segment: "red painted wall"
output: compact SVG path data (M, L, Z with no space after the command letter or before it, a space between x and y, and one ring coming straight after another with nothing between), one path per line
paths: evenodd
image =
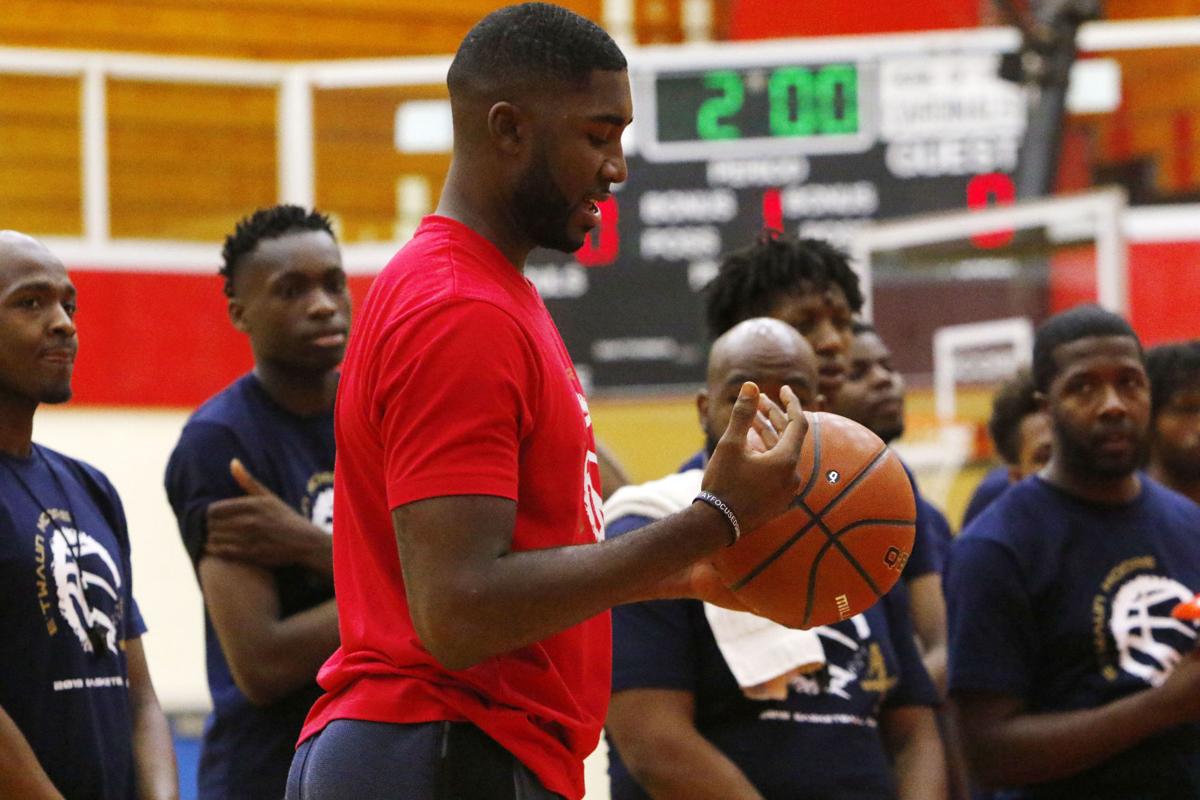
M246 338L232 327L227 317L221 279L217 276L168 273L70 270L79 295L78 330L81 344L73 379L74 404L194 407L249 369L253 361ZM351 276L350 287L355 304L362 302L372 278L368 276Z
M925 0L919 3L901 2L848 2L844 0L734 0L730 13L729 37L736 40L916 31L976 27L980 21L980 0Z

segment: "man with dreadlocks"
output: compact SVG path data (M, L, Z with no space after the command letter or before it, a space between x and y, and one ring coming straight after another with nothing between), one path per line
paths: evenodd
M350 302L338 247L327 217L296 206L284 205L260 210L242 220L224 244L222 273L231 323L249 337L255 367L201 406L186 424L167 468L166 489L205 599L207 670L214 711L205 728L199 775L199 797L225 800L282 798L294 746L307 712L319 693L316 672L338 644L337 612L333 597L331 546L334 449L333 409L339 367L345 351L350 320Z
M793 237L768 230L752 245L728 254L723 260L718 274L706 289L706 315L710 335L714 340L740 322L755 317L772 317L792 325L810 342L819 359L819 388L827 406L833 403L847 373L847 353L853 338L852 329L853 317L862 309L863 299L858 278L850 267L845 255L825 241Z

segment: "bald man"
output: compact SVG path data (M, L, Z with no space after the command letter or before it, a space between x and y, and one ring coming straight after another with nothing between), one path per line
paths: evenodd
M63 403L71 397L71 378L78 340L75 327L76 293L62 263L36 240L16 232L0 232L0 630L4 630L4 646L0 648L0 797L27 800L128 800L179 796L170 732L151 683L140 638L145 629L131 591L129 538L120 500L106 477L91 466L32 442L33 417L40 403Z
M608 721L613 800L656 798L747 800L760 798L845 797L943 800L946 795L943 753L932 710L936 694L915 645L902 586L870 610L851 619L811 631L789 631L769 623L753 626L754 617L731 626L728 613L695 600L654 600L614 608L614 677ZM788 386L808 409L820 409L818 359L811 344L789 324L776 319L754 318L737 324L712 344L705 386L696 397L700 421L710 453L725 429L743 381L753 381L771 398ZM700 470L687 470L657 481L618 490L605 506L607 538L618 540L691 500L701 477ZM781 669L784 680L778 691L763 691L763 677L770 684ZM815 673L802 670L816 658L820 669ZM789 656L782 664L773 658L782 651Z

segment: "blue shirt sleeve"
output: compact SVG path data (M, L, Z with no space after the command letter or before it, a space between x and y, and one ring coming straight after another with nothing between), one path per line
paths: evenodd
M613 630L613 691L640 688L668 688L695 692L698 680L697 669L699 658L693 634L692 611L699 601L685 600L655 600L617 606L612 610ZM630 515L608 523L605 538L613 538L645 526L653 521L648 518Z
M932 573L941 573L943 567L942 556L941 536L936 526L937 518L940 514L922 495L910 472L910 479L913 488L916 507L915 534L913 548L902 576L907 581Z
M208 506L214 501L239 496L243 493L230 475L229 462L236 457L246 463L246 457L234 434L227 427L207 422L189 422L185 427L168 464L165 479L165 488L187 551L194 565L198 564L203 553L207 535L206 516Z
M1004 466L998 466L989 471L980 482L973 493L964 514L961 529L965 529L968 524L972 521L1010 486L1008 475L1008 468Z
M898 662L899 682L888 694L883 706L887 708L906 706L934 706L939 704L938 694L918 652L911 621L907 594L902 585L898 585L881 600L887 617L889 637Z
M1012 553L999 543L975 534L981 532L979 526L991 524L996 515L989 514L976 522L971 535L957 541L952 551L945 582L948 616L948 671L950 692L978 690L1019 697L1027 696L1031 688L1039 648L1033 611L1019 566Z

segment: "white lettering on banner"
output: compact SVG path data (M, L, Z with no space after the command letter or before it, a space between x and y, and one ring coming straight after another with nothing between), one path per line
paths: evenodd
M940 140L986 136L1019 139L1026 127L1026 103L1024 89L998 77L998 54L973 54L887 59L880 64L881 137L887 141Z
M586 294L589 287L587 270L577 263L572 262L564 265L527 265L524 271L525 275L535 287L543 298L577 298Z
M798 231L799 236L806 238L822 239L844 250L849 250L854 238L859 230L870 220L817 220L807 221L801 224Z
M639 214L641 222L646 225L665 225L694 222L729 222L737 216L738 204L735 192L730 189L646 191L639 200Z
M675 339L668 337L643 337L641 338L606 339L596 340L592 346L592 355L597 361L604 362L623 360L649 361L656 360L674 360L681 346Z
M642 258L687 261L716 258L720 252L722 244L720 232L715 226L695 226L693 227L674 227L650 228L642 231L639 244L639 251Z
M888 145L885 156L887 167L892 174L900 178L931 177L946 175L962 175L1011 171L1015 169L1017 161L1018 141L1014 139L972 139L911 142L896 142Z
M829 216L871 216L879 209L879 196L877 187L868 180L844 183L810 184L785 188L782 194L782 207L784 216L794 218Z
M112 688L125 687L127 683L125 677L118 675L109 676L67 679L53 681L52 687L54 692L68 691L89 688Z
M785 158L780 159L725 160L708 162L706 173L707 183L711 186L728 186L734 188L743 188L757 186L778 187L802 182L808 178L811 166L806 158Z
M719 263L713 260L705 260L690 263L688 267L688 285L694 291L701 291L715 278L719 270Z

